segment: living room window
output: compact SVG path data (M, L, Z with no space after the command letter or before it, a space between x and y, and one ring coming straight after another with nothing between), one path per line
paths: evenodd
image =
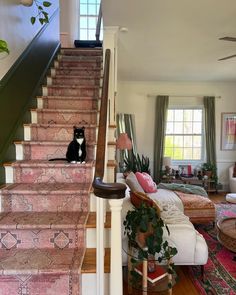
M203 146L204 142L203 137L203 108L170 108L168 111L167 120L165 140L164 153L164 157L171 157L172 160L182 162L203 161Z
M100 0L80 0L80 40L95 40L96 27L97 23L98 13L99 15ZM102 37L100 34L100 39L102 39ZM102 35L102 31L101 29L101 33Z

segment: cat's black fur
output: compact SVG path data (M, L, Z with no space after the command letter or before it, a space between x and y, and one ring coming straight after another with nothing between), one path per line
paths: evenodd
M61 160L66 160L71 163L84 163L86 158L86 141L84 132L85 128L85 127L80 128L75 126L73 127L74 131L74 135L73 139L68 146L66 156L66 158L57 158L51 159L48 161Z

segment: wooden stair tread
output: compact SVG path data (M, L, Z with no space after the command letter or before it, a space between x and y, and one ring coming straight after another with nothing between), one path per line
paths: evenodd
M90 212L88 218L86 226L86 228L96 228L96 212ZM105 228L111 228L111 212L106 212L106 217Z
M81 272L82 274L89 273L96 273L96 248L87 248L85 252L84 259L82 265ZM110 273L110 250L111 249L107 248L105 250L104 269L105 273Z

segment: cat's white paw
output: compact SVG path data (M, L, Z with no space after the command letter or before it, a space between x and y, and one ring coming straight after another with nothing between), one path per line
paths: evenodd
M85 164L87 162L83 161L82 164Z
M80 164L81 164L81 161L79 161L75 163Z
M72 161L69 163L76 164L76 161Z

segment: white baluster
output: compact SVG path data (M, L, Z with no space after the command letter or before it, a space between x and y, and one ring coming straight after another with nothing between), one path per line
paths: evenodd
M109 200L109 202L111 210L111 259L110 282L110 295L122 295L123 293L122 267L122 244L121 221L121 212L123 201L123 199L111 199L113 200Z

